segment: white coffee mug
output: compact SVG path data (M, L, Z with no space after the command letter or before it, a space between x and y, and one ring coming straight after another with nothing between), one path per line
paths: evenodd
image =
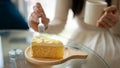
M107 7L107 3L104 1L86 1L85 10L84 18L84 22L91 25L96 26L96 23L97 21L103 13L104 12L104 8Z

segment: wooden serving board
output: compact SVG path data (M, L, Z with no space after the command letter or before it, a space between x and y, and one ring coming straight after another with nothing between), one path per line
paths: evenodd
M28 61L34 64L41 65L55 65L63 63L66 61L67 61L71 59L76 59L77 58L82 59L86 59L88 55L86 52L79 51L73 50L69 48L65 48L65 50L64 57L61 59L56 59L42 58L35 58L31 56L30 47L28 47L25 51L25 56Z

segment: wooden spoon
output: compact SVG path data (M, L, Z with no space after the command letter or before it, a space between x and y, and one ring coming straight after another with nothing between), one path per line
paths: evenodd
M65 48L65 50L64 57L61 59L57 59L43 58L35 58L31 56L31 54L30 47L28 47L25 51L25 56L28 61L34 64L41 65L55 65L63 63L66 61L70 60L71 59L76 59L77 58L82 59L86 59L88 55L86 52L79 51L70 49L71 48Z

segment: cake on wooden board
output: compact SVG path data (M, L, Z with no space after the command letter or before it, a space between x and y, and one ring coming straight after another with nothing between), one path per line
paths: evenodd
M33 38L30 46L31 50L31 53L32 57L37 58L46 58L59 59L63 58L64 54L64 46L62 42L58 40L48 38L37 36Z

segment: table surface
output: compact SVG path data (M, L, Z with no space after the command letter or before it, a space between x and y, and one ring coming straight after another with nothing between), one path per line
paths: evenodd
M61 64L51 66L47 66L46 64L46 66L36 65L28 62L25 57L24 54L25 49L29 46L30 43L32 38L34 35L34 33L29 31L15 30L11 31L1 31L0 34L1 34L0 39L0 63L1 61L0 66L0 68L25 68L23 67L28 68L109 68L109 66L100 56L90 49L83 45L79 43L76 43L72 41L68 41L70 42L65 46L69 46L72 49L77 50L84 51L88 53L88 55L87 59L72 59L65 62ZM19 55L15 56L17 55L13 56L13 54L12 56L10 55L11 51L14 51L11 53L14 54L13 52L16 51L17 50ZM21 51L22 49L22 53Z

